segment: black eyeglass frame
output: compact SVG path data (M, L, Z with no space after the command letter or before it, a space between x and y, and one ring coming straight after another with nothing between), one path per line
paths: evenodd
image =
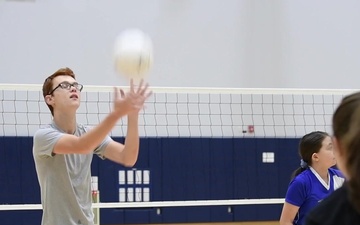
M81 92L83 88L83 85L76 82L72 83L66 82L67 81L63 82L57 85L54 89L50 91L48 95L52 95L54 91L60 87L63 89L70 90L71 87L75 87L79 92Z

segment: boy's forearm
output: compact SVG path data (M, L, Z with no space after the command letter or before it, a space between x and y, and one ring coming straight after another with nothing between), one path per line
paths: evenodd
M139 139L138 118L138 114L134 114L136 115L128 115L127 134L125 140L125 145L124 150L123 152L125 157L124 157L126 162L129 162L126 164L134 165L138 157L140 140Z

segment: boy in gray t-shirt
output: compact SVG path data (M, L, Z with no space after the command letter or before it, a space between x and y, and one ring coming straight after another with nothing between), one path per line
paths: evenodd
M103 159L109 159L125 166L133 166L136 162L139 149L138 120L138 115L145 101L152 93L147 91L148 86L141 81L137 88L135 88L132 79L129 92L125 94L123 90L114 89L115 95L113 109L104 120L92 129L88 129L76 122L76 111L80 104L82 85L77 83L73 71L68 68L61 68L45 80L43 87L43 96L53 116L53 122L47 126L38 130L34 136L33 153L39 182L41 190L41 201L43 208L42 225L94 225L91 204L91 180L90 167L92 159L94 153ZM108 134L123 115L128 117L127 134L124 145L111 139Z
M43 214L43 219L50 224L62 224L66 221L72 221L66 224L91 224L93 217L91 207L91 180L90 167L93 155L92 153L84 154L53 154L54 145L65 133L53 123L46 127L38 130L34 136L34 142L33 153L39 181L41 188L42 204L50 207L44 207ZM102 158L105 148L112 139L108 135L105 140L93 151ZM78 137L86 133L86 128L78 124L74 135ZM69 207L64 207L65 204Z

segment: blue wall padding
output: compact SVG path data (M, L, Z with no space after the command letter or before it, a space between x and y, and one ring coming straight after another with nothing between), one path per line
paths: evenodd
M192 138L158 137L160 138L141 138L139 160L134 167L138 170L150 170L150 201L214 200L235 199L284 198L292 171L299 166L299 157L297 151L298 139L293 138ZM161 208L159 215L156 208L108 209L101 209L101 224L116 224L203 222L260 221L279 220L282 204L272 205L247 205L225 206L175 207ZM0 137L0 204L40 204L40 192L32 152L32 137ZM118 202L119 192L118 171L129 169L108 160L102 160L95 156L91 168L92 174L99 177L99 185L101 202ZM27 211L0 211L0 220L2 225L22 225L40 224L41 216L41 211L37 210ZM262 163L262 152L275 152L275 163ZM116 138L117 141L123 142L124 138Z
M24 137L0 137L0 204L22 204L24 203L29 204L40 203L40 194L38 182L35 170L34 160L32 154L32 138ZM0 224L8 225L17 224L21 224L38 225L41 217L41 211L0 211Z

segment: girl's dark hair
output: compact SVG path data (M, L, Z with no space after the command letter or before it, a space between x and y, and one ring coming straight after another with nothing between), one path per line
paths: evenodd
M302 160L308 165L306 166L301 166L292 173L291 180L292 180L298 175L302 172L307 169L307 167L312 165L312 155L319 152L322 146L322 143L325 138L329 136L329 134L325 132L319 131L314 131L303 136L300 140L299 145L299 149L298 149L301 160Z
M356 92L347 96L343 98L340 104L336 110L333 116L333 131L335 136L344 153L345 160L344 165L349 176L349 179L347 184L349 189L350 200L358 213L360 213L360 178L359 174L360 168L360 92Z

